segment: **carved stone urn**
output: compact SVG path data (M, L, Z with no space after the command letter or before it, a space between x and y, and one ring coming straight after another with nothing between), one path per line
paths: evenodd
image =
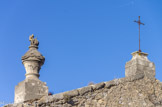
M39 79L39 75L40 77L39 72L41 67L44 63L45 59L44 56L40 55L42 54L37 50L38 48L39 43L37 39L36 38L35 40L33 35L29 37L29 39L31 43L29 47L29 49L25 55L23 56L22 57L22 63L23 63L26 70L26 79Z

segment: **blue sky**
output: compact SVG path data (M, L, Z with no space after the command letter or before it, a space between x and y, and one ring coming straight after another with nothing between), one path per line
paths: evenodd
M21 58L27 51L30 44L28 39L29 35L34 34L38 39L40 43L39 50L46 58L45 62L40 72L40 80L47 82L50 91L54 93L58 93L86 86L91 82L97 83L105 81L109 81L116 78L121 78L125 76L125 63L131 59L131 53L138 50L138 25L132 21L138 20L138 16L141 15L141 21L146 24L141 27L141 48L143 52L149 53L149 59L155 63L156 67L156 78L162 81L162 42L162 1L160 0L16 0L12 1L4 0L0 2L0 57L0 82L1 86L0 91L0 103L9 103L14 101L14 88L17 84L25 79L25 70L23 64L22 66Z

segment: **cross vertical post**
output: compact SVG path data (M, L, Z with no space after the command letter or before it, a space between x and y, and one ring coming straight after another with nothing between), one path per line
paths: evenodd
M141 52L140 45L140 26L141 24L144 25L144 23L141 23L140 19L140 15L139 18L139 20L137 21L135 20L134 22L138 23L139 27L139 52Z

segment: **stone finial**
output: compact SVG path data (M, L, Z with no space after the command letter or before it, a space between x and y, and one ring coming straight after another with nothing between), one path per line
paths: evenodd
M24 54L26 55L22 56L22 63L24 64L26 71L26 78L29 79L27 78L34 79L38 79L39 77L39 72L41 67L44 63L45 59L44 56L42 56L40 52L37 50L38 48L39 43L37 39L34 39L34 35L31 35L29 38L29 40L31 43L29 47L29 50Z
M33 47L38 48L39 42L36 37L34 40L34 36L33 33L30 37L29 35L29 41L31 42L29 48Z
M155 66L153 62L149 61L147 57L148 55L147 53L136 51L137 52L133 52L132 55L133 56L131 60L130 61L126 63L125 68L125 75L126 77L131 76L138 75L142 75L150 77L154 77L155 75Z
M18 84L15 88L15 98L14 102L17 103L18 103L31 100L38 99L44 96L47 96L48 94L48 86L47 88L46 83L39 80L39 72L41 68L41 67L44 63L45 59L37 49L38 49L38 47L39 43L37 39L34 39L34 35L31 35L29 38L29 39L31 43L29 47L29 49L22 58L22 62L24 65L26 72L26 79Z

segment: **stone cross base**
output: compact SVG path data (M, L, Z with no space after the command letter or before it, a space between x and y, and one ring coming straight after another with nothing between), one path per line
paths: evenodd
M132 57L133 56L131 60L130 61L126 63L125 68L125 76L127 77L129 76L142 75L149 77L154 77L155 75L155 66L153 62L149 61L147 57L149 55L146 53L141 52L135 51L137 52L132 53Z
M18 103L30 100L42 98L40 97L44 96L48 95L48 87L47 87L45 82L41 82L40 80L35 80L27 79L23 81L18 84L15 88L15 96L14 103Z

